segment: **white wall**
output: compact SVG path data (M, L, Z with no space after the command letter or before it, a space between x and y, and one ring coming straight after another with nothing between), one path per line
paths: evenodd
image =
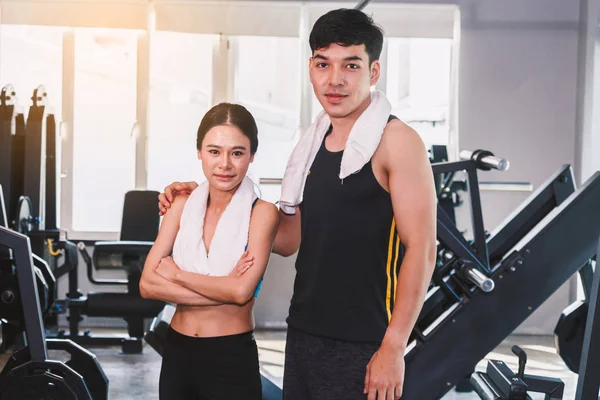
M484 148L510 160L511 166L507 172L480 172L480 179L487 181L513 181L530 182L536 188L563 163L573 164L576 160L576 118L578 63L578 1L542 0L480 0L463 2L461 6L461 24L459 72L459 144L461 149ZM561 312L569 303L570 290L567 283L516 331L522 333L551 333ZM482 192L482 199L485 224L488 231L492 230L530 193L516 192Z
M584 138L583 147L584 156L582 162L582 178L587 179L596 171L600 170L600 25L596 29L596 34L594 46L594 62L593 67L594 75L593 84L589 86L592 98L591 113L591 120L590 135Z

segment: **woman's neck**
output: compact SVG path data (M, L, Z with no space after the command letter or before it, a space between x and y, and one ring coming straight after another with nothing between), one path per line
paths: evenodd
M231 200L233 196L237 190L239 186L230 191L223 191L215 188L211 186L209 189L209 194L208 201L207 210L215 211L219 214L224 210Z

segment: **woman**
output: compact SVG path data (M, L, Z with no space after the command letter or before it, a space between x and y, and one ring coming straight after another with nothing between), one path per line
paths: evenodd
M273 204L256 199L252 183L245 175L258 147L257 128L253 117L243 106L223 103L210 109L201 121L197 137L198 156L207 180L189 195L179 195L163 219L158 236L147 258L140 283L142 297L158 299L177 304L166 339L159 385L160 399L261 399L261 388L257 348L254 340L252 311L255 293L265 271L278 223L278 210Z

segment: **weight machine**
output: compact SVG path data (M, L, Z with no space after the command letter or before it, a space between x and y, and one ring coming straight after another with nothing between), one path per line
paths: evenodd
M498 168L500 160L492 156L476 154L461 153L461 157L469 159L456 162L432 164L434 174L466 171L473 221L473 241L467 241L438 206L438 227L439 254L437 264L425 302L409 341L405 355L406 365L405 385L403 398L423 400L439 398L473 373L478 362L498 345L569 278L586 266L596 254L600 225L600 173L596 174L576 190L570 165L563 166L541 186L491 234L487 234L483 227L478 186L477 169Z
M145 258L158 232L159 217L156 211L157 191L133 191L126 193L120 242L96 242L91 256L83 243L76 244L66 239L66 233L58 228L56 217L56 153L57 139L55 118L49 106L45 88L40 86L34 90L26 123L13 86L6 85L0 93L0 183L6 197L6 226L30 237L37 275L46 279L37 278L47 337L67 338L84 345L94 346L121 345L124 353L138 353L142 351L142 338L144 334L144 318L154 318L165 303L141 298L139 294L139 279ZM88 331L81 333L78 328L83 316L120 317L127 321L128 335L94 336ZM90 293L85 297L79 290L78 258L80 253L87 265L87 275L90 282L99 285L123 285L127 287L127 293ZM7 293L5 298L0 297L0 308L10 308L15 298L8 293L18 294L18 288L11 269L2 269L0 273L0 293ZM2 323L3 349L19 339L24 322L16 317L11 324ZM126 280L99 280L94 277L94 270L122 270L128 275ZM58 299L56 280L68 274L68 292L65 299ZM68 313L69 331L58 329L58 315ZM65 261L62 265L57 265L60 257Z
M23 317L27 345L23 347L12 355L0 373L0 398L4 400L32 400L42 398L73 400L108 400L108 380L95 355L69 340L45 339L42 317L42 308L38 300L40 296L36 283L30 241L27 236L0 226L0 246L4 251L0 261L3 266L9 264L14 268L18 282L19 292L27 295L18 295L19 310ZM48 358L48 350L61 350L69 353L70 359L66 363ZM0 318L12 318L1 311L0 311Z

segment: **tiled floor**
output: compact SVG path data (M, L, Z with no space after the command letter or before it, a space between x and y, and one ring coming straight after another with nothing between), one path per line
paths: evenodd
M149 346L145 346L143 355L121 355L118 348L107 348L93 349L110 381L110 400L128 400L133 399L158 400L157 390L161 359L159 355ZM577 376L569 371L555 351L552 337L540 336L511 336L492 352L489 357L505 361L510 368L517 370L517 359L510 350L513 344L518 344L528 352L527 374L557 377L564 380L566 385L565 399L574 399L577 381ZM259 347L262 373L278 385L282 383L285 339L285 331L258 331L256 336ZM451 391L444 396L442 400L458 400L479 399L474 393L458 393ZM487 362L483 361L478 365L478 370L483 370ZM0 355L0 365L4 364L5 356ZM535 400L544 398L532 396Z

